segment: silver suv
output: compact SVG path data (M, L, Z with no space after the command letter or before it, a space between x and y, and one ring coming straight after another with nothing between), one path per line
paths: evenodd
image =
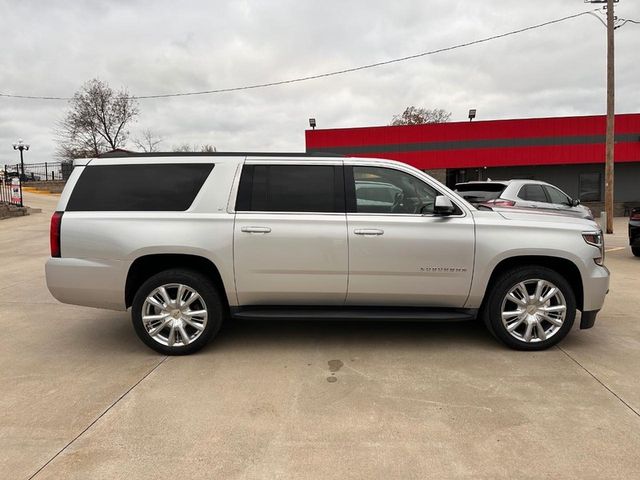
M188 354L206 345L227 318L337 318L453 320L482 319L495 337L514 349L541 350L559 342L571 329L578 309L581 313L580 328L591 328L608 292L609 272L604 266L603 234L592 220L514 211L479 211L455 193L417 169L394 161L354 158L323 158L281 154L137 154L129 157L78 160L51 221L51 256L46 265L47 288L61 302L118 310L131 309L134 329L145 344L164 354Z

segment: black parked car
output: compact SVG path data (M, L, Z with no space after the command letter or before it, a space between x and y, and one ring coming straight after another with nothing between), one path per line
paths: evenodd
M640 207L632 209L629 221L629 240L633 254L638 257L640 257Z

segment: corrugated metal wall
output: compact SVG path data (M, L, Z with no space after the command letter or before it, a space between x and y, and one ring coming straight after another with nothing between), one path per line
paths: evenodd
M454 168L474 168L506 166L602 163L605 157L604 139L606 121L604 116L582 116L553 118L463 122L406 126L392 126L315 130L306 130L306 147L308 152L340 153L345 155L387 158L402 161L421 169ZM616 116L616 162L640 162L640 114L621 114Z

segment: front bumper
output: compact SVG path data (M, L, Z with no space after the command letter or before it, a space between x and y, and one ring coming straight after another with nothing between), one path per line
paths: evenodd
M604 266L599 266L594 264L588 276L583 276L583 305L582 312L586 312L599 311L603 307L606 296L609 290L610 276L609 270Z

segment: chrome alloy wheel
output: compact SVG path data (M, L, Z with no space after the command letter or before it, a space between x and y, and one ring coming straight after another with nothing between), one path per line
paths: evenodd
M202 333L206 327L208 314L206 305L199 293L187 285L173 283L163 285L153 290L146 298L142 307L142 323L148 335L160 344L171 347L185 346L196 340Z
M501 311L502 322L508 333L518 340L528 343L534 343L547 340L555 335L561 328L564 322L567 310L567 304L564 296L558 287L546 280L538 279L521 281L509 290L502 302Z

